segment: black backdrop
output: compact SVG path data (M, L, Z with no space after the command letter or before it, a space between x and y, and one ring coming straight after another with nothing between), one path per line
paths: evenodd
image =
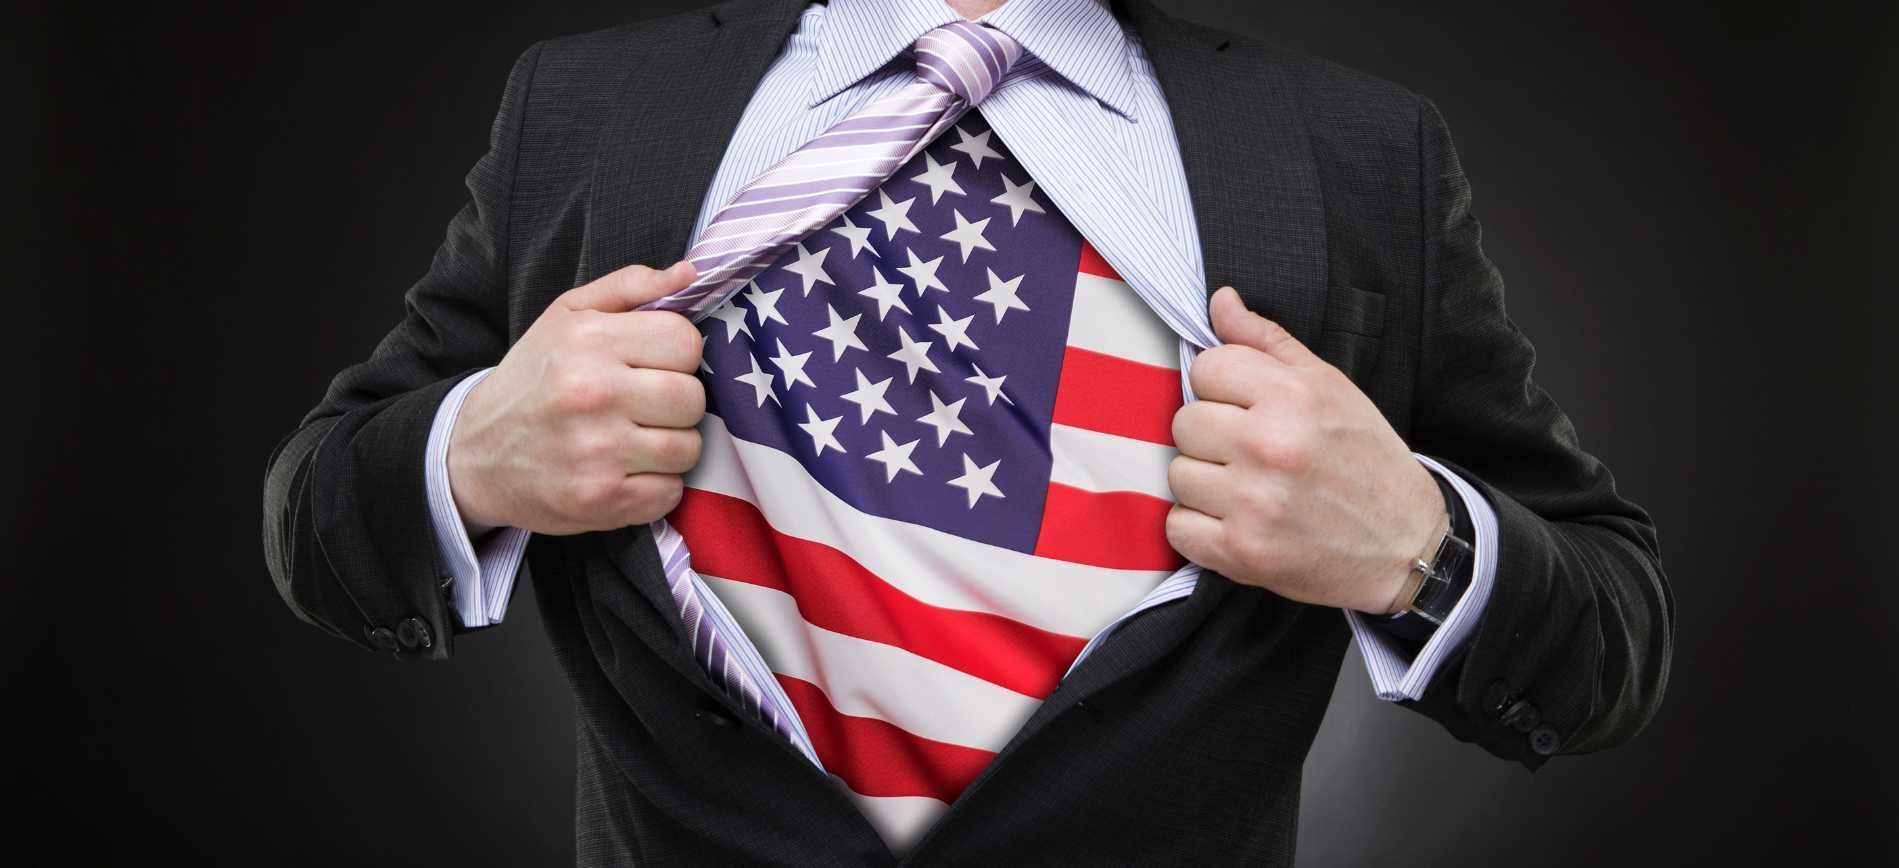
M524 588L503 628L466 643L449 665L397 663L319 636L278 601L261 559L259 502L265 457L341 366L364 355L400 314L400 294L423 270L478 155L510 60L532 40L686 7L684 2L414 2L395 5L158 3L142 9L69 4L12 28L9 142L32 158L20 196L9 195L9 369L4 606L0 606L9 789L32 805L6 825L63 838L83 862L180 852L221 864L550 864L571 859L572 709ZM1540 347L1538 375L1630 495L1653 511L1681 612L1673 681L1660 717L1634 745L1525 773L1373 699L1354 655L1307 768L1302 865L1782 863L1823 854L1851 864L1898 860L1895 706L1893 491L1894 245L1899 105L1893 4L1792 4L1747 14L1718 3L1274 3L1162 0L1183 16L1293 45L1399 81L1434 98L1452 124L1516 319Z

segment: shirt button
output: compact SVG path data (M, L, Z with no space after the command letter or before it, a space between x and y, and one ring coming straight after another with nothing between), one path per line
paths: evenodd
M365 637L377 650L393 653L399 650L399 642L395 632L386 627L378 626L365 626Z
M1554 754L1559 746L1560 738L1556 730L1547 724L1535 728L1530 734L1530 745L1533 751L1539 755L1546 756Z
M402 647L409 649L429 649L432 645L432 634L426 621L418 617L409 617L398 623L396 630L396 636Z

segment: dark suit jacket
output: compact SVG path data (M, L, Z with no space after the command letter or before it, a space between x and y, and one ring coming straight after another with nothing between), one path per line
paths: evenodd
M1424 701L1403 704L1436 720L1454 736L1534 769L1552 753L1590 752L1630 739L1655 712L1667 678L1673 613L1649 516L1617 493L1608 468L1580 448L1569 419L1531 379L1534 349L1505 313L1502 280L1482 252L1467 184L1442 120L1430 102L1393 84L1268 45L1186 24L1138 0L1117 6L1146 44L1174 116L1211 286L1228 285L1352 377L1415 450L1442 459L1490 499L1501 521L1496 589L1463 657L1439 673ZM453 221L429 272L407 293L407 314L366 360L339 373L322 401L271 454L265 496L265 550L281 594L300 617L353 643L387 647L374 629L423 626L431 636L398 656L445 660L459 640L424 501L423 454L433 411L460 377L496 362L555 295L628 263L668 264L685 252L690 224L736 120L805 0L758 0L541 43L522 55L507 83L487 153L466 177L471 199ZM1349 632L1339 612L1304 605L1207 573L1189 598L1134 617L1068 676L907 858L910 864L1053 863L1291 863L1303 763L1338 675ZM555 651L578 700L577 836L580 862L886 864L893 859L845 795L796 751L719 691L691 657L649 533L635 528L532 540L527 561Z

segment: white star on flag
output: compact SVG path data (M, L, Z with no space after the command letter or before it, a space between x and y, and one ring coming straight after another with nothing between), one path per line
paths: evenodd
M954 160L946 164L939 163L926 152L924 156L929 168L909 180L928 187L931 192L931 204L937 204L942 193L946 191L962 196L966 193L954 179L954 172L957 164Z
M871 246L870 237L875 227L859 227L853 224L847 215L842 215L843 226L833 228L831 231L848 239L850 246L850 257L854 260L859 252L868 251L873 258L880 256L875 248Z
M747 309L737 306L733 301L729 300L709 314L710 317L724 323L727 327L727 338L729 344L740 333L745 334L748 338L752 337L749 324L746 320L747 314Z
M988 495L1000 498L1006 497L994 483L993 478L1000 463L1000 459L980 468L965 452L962 457L965 472L960 476L947 481L949 485L965 489L968 499L968 507L973 508L982 496Z
M950 147L969 156L978 170L985 158L1001 158L1001 154L990 147L989 141L993 131L988 129L976 136L970 135L960 125L956 129L960 141Z
M829 325L812 333L816 336L830 342L833 352L833 361L837 363L847 349L854 348L868 352L867 348L858 337L856 333L857 325L863 314L856 314L848 318L841 317L832 305L826 303Z
M1007 375L991 377L986 374L979 365L972 364L972 368L976 371L976 375L965 378L966 382L973 383L984 389L987 396L989 405L993 406L998 397L1010 404L1014 405L1014 401L1001 391Z
M1009 208L1011 212L1011 226L1019 224L1019 219L1024 211L1031 211L1037 213L1047 213L1044 209L1034 201L1033 194L1036 185L1032 180L1017 186L1007 176L1005 172L1000 175L1006 191L994 197L989 201Z
M926 261L921 260L913 250L905 249L910 262L909 266L899 266L898 270L907 276L912 280L919 298L931 287L946 293L950 291L936 273L944 257L939 257Z
M1025 275L1019 275L1007 281L1002 280L992 269L986 269L990 289L975 296L974 300L991 304L994 309L995 322L1000 325L1008 309L1027 311L1031 309L1018 298L1018 289Z
M869 212L868 215L882 222L886 231L886 240L893 240L895 235L901 231L916 232L920 231L907 214L915 199L910 199L895 203L881 186L877 191L883 207Z
M815 284L819 283L836 285L823 268L823 262L831 249L827 247L820 246L815 254L806 250L803 244L799 242L797 249L799 257L797 262L783 265L783 270L800 275L803 280L803 296L807 297Z
M954 402L945 404L932 389L928 394L932 405L931 412L917 419L917 421L934 427L937 433L939 447L943 445L952 433L974 434L960 419L960 412L967 398L959 398Z
M776 342L778 354L770 359L780 370L785 379L785 384L788 394L793 385L801 382L815 390L816 384L803 369L813 352L808 352L794 355L789 353L783 341L779 338Z
M815 454L821 456L826 448L832 448L842 453L849 453L835 435L835 431L843 416L823 420L811 405L806 404L807 421L797 425L813 439Z
M972 222L967 220L958 210L952 209L952 214L957 225L955 229L940 236L945 240L953 241L960 246L962 262L967 262L971 253L977 248L994 252L996 248L983 235L984 230L992 218L985 218Z
M902 445L896 444L887 432L879 431L884 448L865 456L871 460L877 461L885 465L887 483L892 482L900 472L907 472L921 476L922 472L910 457L920 440L914 440Z
M967 333L974 315L952 320L946 310L938 306L938 323L929 324L930 329L944 336L946 341L946 349L953 352L961 345L966 345L973 349L980 349Z
M760 326L774 320L782 324L788 324L787 320L776 310L777 301L784 291L783 289L764 292L755 280L747 283L747 290L743 296L751 305Z
M756 357L752 356L748 352L747 357L751 365L751 371L745 374L735 375L734 379L750 386L755 390L756 406L761 407L768 396L774 403L781 403L775 394L772 375L761 368Z
M860 411L860 424L867 424L872 416L879 412L896 415L896 411L884 396L894 378L888 378L875 383L870 382L860 369L854 369L857 386L854 390L843 394L842 398L857 405Z
M879 267L871 266L875 282L871 287L859 291L859 295L871 298L878 302L878 317L880 323L893 306L907 314L912 313L901 297L902 285L887 282Z
M919 368L935 373L941 372L929 359L927 353L933 343L927 341L916 342L902 326L898 326L898 332L902 345L900 349L889 354L888 357L903 363L906 367L909 383L914 383L917 372Z

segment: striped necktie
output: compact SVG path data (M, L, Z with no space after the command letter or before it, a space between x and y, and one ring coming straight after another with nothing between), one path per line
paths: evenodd
M933 29L914 42L915 73L921 79L848 115L749 182L713 218L686 255L699 275L686 289L650 303L644 308L679 311L696 322L730 299L740 288L810 234L852 207L992 92L1023 52L1018 42L992 27L962 20ZM682 545L663 553L672 596L679 607L693 654L725 692L795 742L792 726L770 710L757 683L739 663L710 621L711 614L686 570L671 562L686 556ZM663 521L653 523L656 532L665 527Z
M991 27L966 20L940 26L920 36L914 44L915 72L920 80L847 116L750 181L715 215L686 255L699 277L687 288L649 304L646 308L678 311L697 321L724 302L800 240L853 206L964 114L986 98L1023 52L1016 40Z

